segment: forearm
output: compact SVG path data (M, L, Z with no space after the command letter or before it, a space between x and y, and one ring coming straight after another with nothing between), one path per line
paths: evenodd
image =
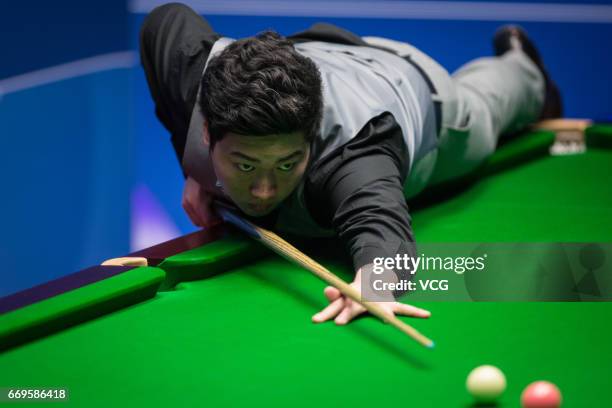
M307 185L306 194L308 205L308 197L315 198L309 207L319 223L333 228L345 245L353 261L354 271L364 266L373 263L375 258L382 258L399 256L415 256L416 252L408 207L403 192L403 183L407 175L409 154L401 130L391 114L384 113L367 124L356 138L340 149L333 152L315 167ZM402 273L401 278L410 278ZM323 197L324 204L320 205Z

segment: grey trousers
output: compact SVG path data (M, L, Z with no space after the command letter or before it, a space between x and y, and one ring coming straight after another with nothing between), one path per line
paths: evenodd
M486 57L469 62L451 75L440 65L421 51L409 44L379 37L363 37L366 42L401 50L401 54L408 55L424 70L431 80L437 92L434 98L442 103L442 125L439 137L439 144L433 172L427 184L431 185L462 176L473 170L491 155L495 150L499 137L503 133L515 131L536 120L543 106L545 85L543 76L535 64L521 51L517 50L509 52L500 57Z

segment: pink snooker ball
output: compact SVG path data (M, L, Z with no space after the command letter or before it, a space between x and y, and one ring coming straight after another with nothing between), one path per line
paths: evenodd
M557 408L561 406L562 399L560 391L556 385L546 381L538 381L532 383L526 387L521 396L521 406L524 408Z

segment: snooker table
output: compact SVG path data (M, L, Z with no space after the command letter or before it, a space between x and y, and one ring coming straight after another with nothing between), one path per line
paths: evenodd
M67 291L49 284L57 293L46 298L26 293L32 300L0 314L0 341L5 341L0 357L0 388L67 388L70 397L60 405L95 407L124 406L368 406L469 407L473 403L464 386L469 370L481 364L494 364L504 370L509 385L498 406L517 407L521 390L532 381L546 379L560 386L566 407L612 407L612 302L415 302L432 311L431 319L403 319L436 341L434 350L423 348L398 331L371 317L360 318L342 328L331 323L313 324L310 317L328 303L321 292L326 285L310 273L273 254L226 225L221 225L186 237L195 243L154 248L135 254L150 258L150 267L111 267L119 271ZM414 203L413 226L418 242L612 242L612 155L610 126L595 126L588 131L589 149L584 154L553 157L546 154L552 135L545 132L529 133L505 144L478 173L479 181L467 184L443 199L426 198ZM349 264L335 256L339 250L316 244L304 251L346 280L352 279Z

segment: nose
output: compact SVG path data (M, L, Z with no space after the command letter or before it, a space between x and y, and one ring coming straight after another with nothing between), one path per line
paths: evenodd
M251 187L251 195L258 200L265 201L273 198L276 194L277 187L276 186L276 182L272 176L268 175L260 177L256 180Z

